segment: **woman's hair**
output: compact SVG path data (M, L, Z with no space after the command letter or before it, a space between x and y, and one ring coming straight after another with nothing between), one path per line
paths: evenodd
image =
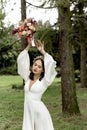
M39 80L41 81L44 76L45 71L44 62L44 57L42 56L36 56L38 57L34 58L33 62L34 64L37 60L41 60L42 64L43 72L42 72L40 77ZM29 76L30 79L33 80L34 80L34 74L31 70L31 72Z

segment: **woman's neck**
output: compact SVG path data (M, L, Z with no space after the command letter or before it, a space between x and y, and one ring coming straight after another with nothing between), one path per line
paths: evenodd
M34 80L36 80L40 78L40 75L34 75Z

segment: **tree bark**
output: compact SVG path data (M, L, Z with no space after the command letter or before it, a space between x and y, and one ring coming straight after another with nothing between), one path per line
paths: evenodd
M66 6L62 4L63 5L59 5L58 9L59 15L59 22L60 38L60 43L59 41L60 48L60 52L61 60L60 58L61 62L60 60L61 68L61 80L62 96L62 111L63 113L74 114L79 114L80 112L77 101L76 92L76 88L74 74L74 69L72 53L72 48L71 44L69 40L69 32L71 28L70 15L69 4L69 0L67 0L66 3L67 3Z
M81 48L80 46L81 50L81 56L80 67L81 75L80 73L81 86L83 88L87 88L87 73L86 60L87 56L86 55L86 48L84 44L82 42L81 44Z
M26 18L26 0L21 0L21 20L27 19Z
M84 3L82 2L81 1L78 5L79 13L79 24L80 22L79 33L80 44L81 52L81 58L80 65L80 69L81 75L80 73L81 86L82 88L86 87L87 89L87 73L86 60L87 56L86 55L86 48L85 39L85 35L84 31L85 33L84 29L85 31L84 26L84 22L85 24L84 20L85 22L84 17L84 13L83 9L84 7Z
M21 20L27 19L26 18L26 0L21 0ZM26 47L27 43L27 39L25 38L21 38L21 42L22 48L23 49ZM23 85L24 87L24 82L25 82L23 79Z
M21 0L21 20L27 19L26 18L26 0ZM22 49L24 49L26 47L27 43L27 39L25 38L21 38Z

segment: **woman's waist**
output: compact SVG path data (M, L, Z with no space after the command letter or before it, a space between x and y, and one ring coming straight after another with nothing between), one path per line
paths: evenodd
M29 93L25 93L25 99L32 100L34 100L41 101L41 95L39 94L34 93L30 92Z

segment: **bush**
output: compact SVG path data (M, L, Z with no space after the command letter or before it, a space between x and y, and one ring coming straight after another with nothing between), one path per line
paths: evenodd
M13 84L12 87L12 89L17 89L21 90L22 89L23 91L23 85L21 85Z
M12 65L14 66L5 67L1 69L0 70L0 74L6 74L17 75L17 69L16 65Z
M80 82L80 70L75 70L75 78L76 82Z
M57 67L56 69L57 73L57 77L60 77L61 76L60 71L60 67Z

